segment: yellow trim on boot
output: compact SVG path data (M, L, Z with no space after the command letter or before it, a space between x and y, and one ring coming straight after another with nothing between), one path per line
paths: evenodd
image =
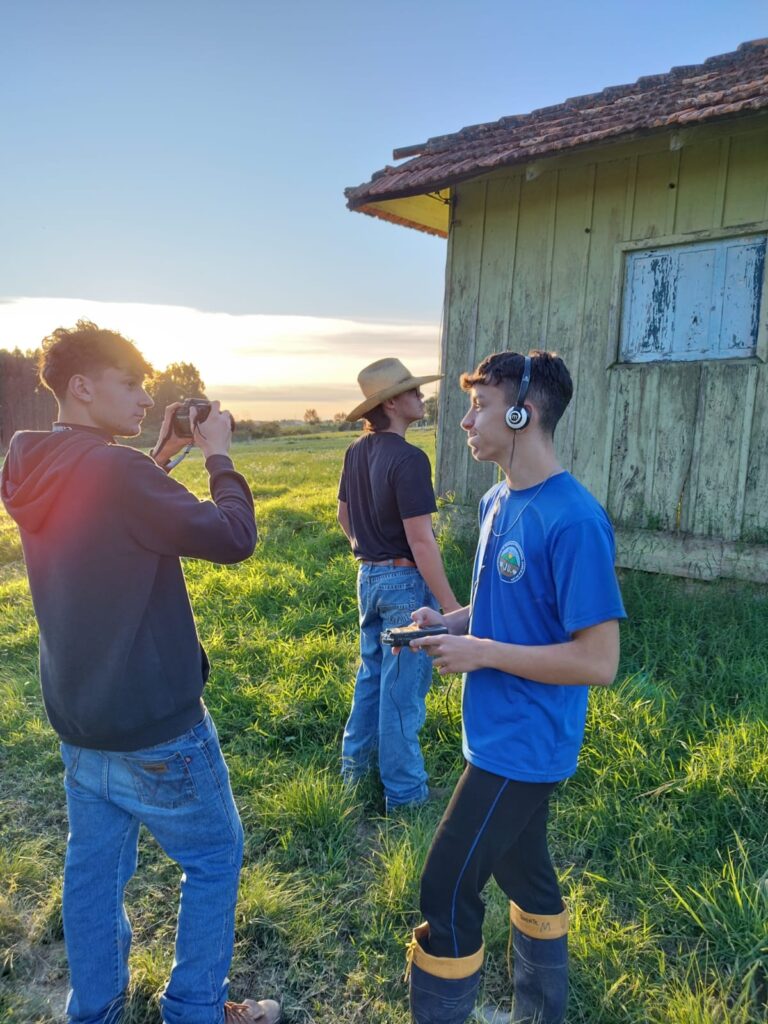
M484 944L472 955L459 958L437 957L427 953L420 942L429 936L429 924L425 921L414 929L411 941L407 944L406 955L406 967L403 981L408 982L413 964L415 964L427 974L444 979L462 979L470 976L480 969L483 963L484 955Z
M569 929L569 917L567 907L563 901L563 911L556 915L533 915L522 910L514 901L510 901L510 923L521 932L529 937L537 939L557 939L567 934Z

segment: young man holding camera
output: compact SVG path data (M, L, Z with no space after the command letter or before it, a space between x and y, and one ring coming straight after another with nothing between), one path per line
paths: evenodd
M39 375L58 400L59 418L51 431L22 431L13 436L2 474L2 499L20 530L40 638L40 674L46 712L61 741L69 822L63 893L63 922L71 979L67 1011L70 1024L115 1024L121 1017L127 990L131 930L124 906L124 889L137 867L139 826L143 823L182 871L174 964L161 1001L163 1024L275 1024L281 1014L274 1000L229 1002L227 992L243 834L214 726L201 698L210 667L197 635L179 558L185 556L232 564L250 557L257 537L250 489L228 456L232 419L213 401L204 424L198 408L190 412L194 443L203 451L213 500L201 502L162 469L189 441L173 430L174 405L167 408L161 433L164 443L153 459L113 439L139 435L145 412L154 405L142 383L151 368L130 340L83 320L72 329L57 328L44 342Z
M412 615L419 626L445 625L449 634L414 640L411 646L429 651L440 673L463 673L463 749L467 765L435 835L421 879L421 910L426 922L415 930L409 953L412 1016L416 1024L463 1024L471 1012L478 988L483 955L481 890L492 875L509 898L514 954L514 995L511 1020L518 1024L563 1024L568 993L567 914L547 847L548 802L558 782L574 774L584 731L589 686L609 686L616 675L619 655L618 621L625 615L614 569L614 537L608 516L590 493L559 465L553 443L554 430L572 395L572 381L563 361L551 352L500 353L489 356L460 380L472 403L462 423L474 459L496 462L505 478L487 492L480 504L481 526L469 606L444 616L425 606Z
M430 796L418 736L425 719L425 701L432 677L431 661L423 654L407 659L396 659L380 639L383 630L407 624L414 606L439 604L446 612L459 607L446 577L431 521L436 508L429 460L425 453L405 440L407 428L425 415L420 385L440 379L439 374L415 378L398 359L384 358L364 368L357 378L365 398L346 418L353 423L363 416L367 429L346 451L338 492L338 518L359 563L358 594L360 625L360 659L352 705L342 741L342 777L353 783L367 771L376 750L387 812L425 802Z

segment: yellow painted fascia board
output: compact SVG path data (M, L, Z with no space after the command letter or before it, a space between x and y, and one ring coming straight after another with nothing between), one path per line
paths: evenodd
M362 212L391 222L445 238L448 234L450 218L450 190L444 188L441 192L367 203L357 208L357 212Z

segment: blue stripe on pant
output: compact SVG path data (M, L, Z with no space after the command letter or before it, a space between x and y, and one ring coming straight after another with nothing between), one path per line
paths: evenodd
M421 911L430 928L429 951L434 956L461 957L472 954L481 946L484 909L481 892L492 875L508 897L530 913L557 914L563 909L559 886L548 852L546 832L549 799L556 783L529 783L506 779L469 765L462 776L437 830L424 867L421 882Z

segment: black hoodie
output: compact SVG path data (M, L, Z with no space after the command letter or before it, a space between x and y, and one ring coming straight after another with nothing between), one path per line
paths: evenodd
M2 472L2 500L19 527L40 636L40 672L44 702L51 725L65 742L89 748L128 751L166 742L198 723L202 716L201 695L208 673L208 661L198 639L179 558L189 556L226 564L245 560L255 548L256 532L251 491L227 455L213 455L206 462L213 501L201 502L145 455L91 428L74 426L49 432L23 431L13 436Z

